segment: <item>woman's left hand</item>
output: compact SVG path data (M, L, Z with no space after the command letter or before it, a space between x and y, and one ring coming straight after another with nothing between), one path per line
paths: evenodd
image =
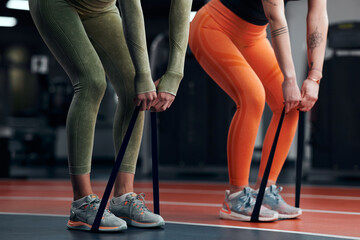
M313 107L317 100L318 99L319 85L318 83L312 80L308 79L307 79L303 82L301 90L301 97L302 95L301 101L298 107L299 110L302 111L306 112L309 111Z
M150 110L156 112L160 112L164 111L170 107L173 102L175 98L175 96L169 93L165 92L158 92L156 100L153 102L151 107ZM158 79L158 80L154 82L156 87L159 83L160 79Z

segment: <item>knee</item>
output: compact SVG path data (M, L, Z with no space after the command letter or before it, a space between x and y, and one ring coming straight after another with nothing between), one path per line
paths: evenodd
M131 81L124 81L122 85L120 86L116 86L114 85L115 92L117 96L118 104L124 108L126 109L130 109L135 108L134 99L135 95L136 95L134 87L133 81L129 80Z
M93 103L97 105L99 105L105 93L107 85L105 78L104 76L102 79L97 79L93 78L86 81L81 81L77 84L74 85L74 92L77 97L77 98L82 99L87 102L89 103Z
M107 86L107 84L105 78L101 78L103 79L97 79L97 80L92 82L90 87L91 95L95 97L95 98L102 99L103 95L104 96Z
M253 113L253 115L255 115L259 117L261 117L265 106L265 91L262 89L257 89L257 92L247 93L245 98L241 98L239 102L241 103L236 105L238 105L238 108L245 107L247 108L246 112L249 113Z
M93 69L96 71L92 71L90 75L89 88L89 92L90 90L92 96L101 100L104 95L107 87L106 78L105 72L103 68L97 67Z
M89 101L93 101L97 103L100 103L105 93L107 86L106 80L104 76L103 78L99 79L93 79L88 85L86 90L87 92L87 94L86 94Z
M266 100L265 97L265 91L260 91L255 95L253 96L251 104L257 112L262 113L264 109Z
M134 99L135 93L134 94L126 93L127 94L117 95L117 97L118 103L117 101L118 108L123 109L121 110L128 114L129 114L134 110L136 106L134 103Z

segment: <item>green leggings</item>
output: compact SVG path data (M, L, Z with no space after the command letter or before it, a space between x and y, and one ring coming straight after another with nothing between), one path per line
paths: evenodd
M106 88L106 82L105 73L112 84L118 97L118 103L115 115L113 130L113 135L115 147L115 153L117 153L125 133L135 106L133 100L135 95L134 84L135 70L124 37L120 15L114 1L108 1L103 9L99 8L93 9L85 14L76 7L65 0L29 0L30 12L39 32L47 45L70 78L74 89L74 94L67 118L67 138L69 169L70 174L86 174L90 172L95 126L99 106ZM144 116L144 112L140 112L120 169L121 172L135 173L136 164L142 136Z

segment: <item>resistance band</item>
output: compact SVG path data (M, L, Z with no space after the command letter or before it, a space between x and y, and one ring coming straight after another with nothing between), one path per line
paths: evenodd
M261 183L258 194L256 200L255 206L251 217L251 222L258 222L259 220L259 216L260 210L262 203L266 187L274 156L279 136L281 128L285 113L285 106L284 108L281 115L281 116L277 129L269 156L268 160Z
M304 112L300 112L299 117L298 137L297 157L296 166L296 184L295 203L295 207L299 208L300 206L300 198L301 186L302 170L303 156L304 144L305 118L305 114Z
M124 138L115 162L115 166L113 168L110 176L104 193L98 211L91 229L91 231L96 232L98 231L103 214L106 206L113 187L115 181L122 161L127 147L134 127L139 111L139 107L136 107L134 111L130 122Z
M157 133L157 129L156 112L151 112L151 122L152 152L152 167L153 187L153 197L154 213L159 214L160 214L159 199L159 185L158 164L158 152Z

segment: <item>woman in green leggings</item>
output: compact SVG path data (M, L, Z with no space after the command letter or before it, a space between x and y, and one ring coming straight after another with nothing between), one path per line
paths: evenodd
M175 97L178 87L183 75L184 61L188 37L189 18L192 0L172 0L169 19L170 37L170 54L167 70L155 87L151 76L147 50L143 17L140 0L119 0L122 16L122 20L115 4L116 0L29 0L30 11L37 28L48 47L69 76L74 89L74 94L67 118L67 132L68 162L74 197L67 226L71 229L90 230L101 200L91 191L90 174L95 124L99 106L106 88L106 75L115 89L118 99L118 103L115 115L113 132L115 152L118 152L133 111L136 104L143 111L151 108L156 111L163 111L169 108ZM110 202L110 211L105 211L99 230L104 231L120 231L127 228L127 224L139 227L153 227L165 225L162 217L151 212L146 208L143 196L135 194L133 190L134 177L143 128L144 112L140 112L115 183L114 196Z

